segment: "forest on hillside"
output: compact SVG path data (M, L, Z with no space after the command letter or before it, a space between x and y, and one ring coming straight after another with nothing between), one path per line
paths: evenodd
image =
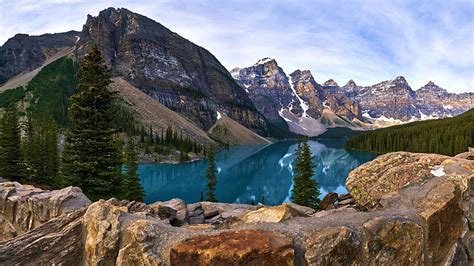
M474 108L456 117L435 120L413 122L408 124L390 127L362 133L349 139L346 145L347 148L355 150L383 153L397 151L404 151L442 154L452 156L467 151L468 147L473 147L474 129Z

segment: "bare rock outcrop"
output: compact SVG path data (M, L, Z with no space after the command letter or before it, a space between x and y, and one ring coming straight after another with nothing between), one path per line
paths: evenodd
M183 242L179 244L171 250L170 265L260 265L264 266L279 265L293 265L294 256L293 243L292 239L288 237L274 232L251 230L244 230L240 231L231 231L209 236L199 236Z
M372 208L376 206L383 195L396 191L412 183L419 182L425 179L433 177L432 171L434 166L439 165L444 161L450 157L441 155L431 154L420 154L404 152L396 152L382 155L375 159L352 171L349 175L346 181L346 187L359 205L366 208Z
M69 187L59 190L50 191L37 188L27 185L22 185L16 182L4 182L0 184L0 229L0 240L6 240L21 235L30 230L54 218L62 215L82 208L89 205L91 202L82 192L78 187Z
M147 205L142 203L116 200L101 200L89 205L84 195L72 187L57 191L45 191L16 183L8 183L0 185L2 204L0 215L8 223L2 223L2 235L11 235L0 242L0 265L25 264L104 265L364 265L466 265L474 261L473 194L474 161L464 159L427 154L393 153L380 157L385 159L366 164L350 173L353 179L358 176L362 179L350 181L359 192L353 199L348 195L337 196L337 201L353 200L362 207L367 207L367 212L345 207L316 212L312 209L292 204L284 204L272 207L204 202L187 205L179 199ZM21 210L30 210L31 217L24 220L11 219L12 210L21 217L26 217ZM388 187L379 187L382 183L377 177L388 182ZM21 227L25 224L34 224L30 227Z

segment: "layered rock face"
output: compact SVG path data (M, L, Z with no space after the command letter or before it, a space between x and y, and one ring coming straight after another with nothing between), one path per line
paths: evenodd
M7 182L5 183L0 183L0 204L1 212L0 217L1 223L0 239L4 240L12 238L25 233L54 218L69 212L75 211L89 205L91 202L82 192L78 187L69 187L55 191L48 191L39 189L32 186L22 185L16 182Z
M351 122L355 118L362 118L358 105L342 94L338 91L326 89L316 82L309 70L297 70L287 76L274 59L265 58L260 60L251 67L243 68L236 68L231 71L232 75L247 93L255 106L267 119L274 122L278 122L283 118L287 123L291 131L295 133L312 136L318 135L324 132L327 127L343 126L354 127L359 126Z
M100 12L97 17L88 16L77 44L75 54L80 58L86 54L93 43L97 43L103 55L113 74L121 76L133 85L162 103L169 108L185 115L190 118L199 126L207 130L213 125L216 119L216 110L223 112L240 123L261 133L265 131L266 127L265 119L257 112L244 90L238 86L229 73L210 52L185 39L156 22L144 16L122 9L110 8Z
M31 227L21 228L23 219L13 219L12 228L18 233L15 237L0 235L0 264L129 265L467 265L474 260L474 199L474 162L466 159L427 154L391 153L363 165L352 172L346 184L359 207L369 211L346 207L320 212L293 204L285 204L273 207L203 202L189 205L178 199L146 205L141 203L114 200L101 200L90 205L76 188L68 188L58 191L44 191L15 183L4 183L0 185L0 191L3 201L0 213L4 220L11 221L13 216L29 213L29 217L36 217L46 209L55 214L36 223ZM13 201L18 211L31 205L37 206L25 212L19 211L14 214L10 211ZM42 198L43 207L39 208L38 198ZM53 201L60 195L61 201Z
M250 67L241 69L240 68L236 68L231 71L232 75L248 94L249 97L260 112L270 121L277 122L281 120L279 113L281 109L286 107L293 103L297 103L298 101L291 88L287 77L283 70L279 67L274 59L264 58ZM302 110L300 106L295 104L293 111L297 114L301 114Z
M342 88L344 93L353 100L359 103L366 118L383 122L396 122L400 123L404 122L429 119L441 118L458 115L474 107L474 93L469 93L457 94L449 93L444 89L430 81L426 85L415 91L410 87L404 77L399 76L395 79L386 81L370 86L358 86L354 83L348 84Z
M277 114L287 122L290 130L296 133L313 136L320 134L328 127L347 127L355 129L370 129L421 120L441 118L455 116L474 108L474 93L468 93L456 94L450 93L431 82L416 91L412 90L405 78L401 76L369 86L360 86L351 80L341 87L334 80L330 79L321 85L316 82L309 70L297 70L287 76L274 59L264 58L251 67L243 68L236 68L231 71L232 75L247 92L257 109L269 119L276 120Z
M11 78L23 72L30 71L41 66L47 59L49 57L57 52L62 48L71 47L75 45L79 32L73 31L54 34L46 34L38 36L30 36L26 34L18 34L8 40L4 45L0 47L0 85L4 83Z

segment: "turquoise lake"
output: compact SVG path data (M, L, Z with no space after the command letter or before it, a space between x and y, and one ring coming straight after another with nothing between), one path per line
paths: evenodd
M282 141L267 145L258 145L234 147L216 154L216 162L218 170L218 181L216 193L217 198L220 202L233 203L255 203L262 202L267 205L277 205L290 200L292 186L293 166L295 158L294 153L298 143L294 141ZM140 164L139 169L140 178L145 191L145 203L168 200L174 198L181 198L188 203L193 203L199 201L201 192L205 193L206 178L205 173L207 166L207 161L199 161L191 163L175 164ZM344 140L319 140L317 141L309 141L315 166L315 174L322 197L329 192L346 193L347 191L344 185L349 172L360 165L375 158L376 155L369 153L349 151L344 148Z

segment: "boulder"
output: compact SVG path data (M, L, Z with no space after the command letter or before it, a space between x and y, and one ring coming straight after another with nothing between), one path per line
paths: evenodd
M260 265L264 266L283 265L294 265L294 255L293 240L287 236L274 232L255 230L244 230L240 231L228 231L216 235L208 236L204 235L193 238L180 243L171 249L170 260L171 265L178 265L182 266L191 265L195 266L202 265Z
M178 199L176 198L168 201L162 202L157 202L150 205L156 205L169 207L175 210L176 210L176 214L175 218L177 222L177 225L181 225L187 222L188 214L186 204L182 199Z
M427 228L426 244L427 246L427 256L425 259L432 264L436 264L440 263L444 260L446 255L456 242L462 235L464 224L464 212L460 204L461 197L459 189L457 189L455 183L448 179L444 179L429 190L425 196L413 199L413 203L418 214L426 224Z
M371 161L357 168L350 172L346 181L346 186L349 192L353 197L358 205L367 208L372 208L376 206L383 195L388 193L397 191L408 184L416 183L435 176L432 172L434 166L440 165L444 160L452 158L444 155L401 152L394 152L382 155Z
M471 198L470 202L469 203L469 207L470 211L468 213L466 217L468 221L468 225L471 230L474 230L474 199Z
M470 147L468 151L463 153L461 153L455 156L455 158L458 158L470 160L474 160L474 148L472 148Z
M3 229L0 235L0 240L4 240L19 235L23 234L54 218L70 212L76 211L92 203L82 192L80 188L76 187L67 187L60 190L49 191L40 189L29 185L22 185L17 182L5 182L0 184L0 219L2 222L1 228Z
M474 260L474 231L469 231L465 237L463 238L464 242L465 243L463 243L466 248L467 256L468 254L469 259Z
M304 257L308 265L359 265L364 264L360 253L361 245L361 237L354 231L347 227L335 227L333 228L327 228L315 231L309 234L307 238L302 245L305 251Z
M469 259L468 254L467 254L465 249L460 241L458 241L452 248L449 253L448 252L447 259L441 264L444 265L470 265L473 263L469 264Z
M355 199L353 198L347 198L347 199L339 201L338 204L338 206L344 205L348 205L355 204Z
M369 265L423 265L423 244L421 240L423 237L423 227L412 221L408 220L402 217L394 217L390 218L380 217L376 217L364 223L364 253Z
M201 203L193 203L195 204L191 204L187 205L188 219L188 223L191 225L201 224L204 223L205 220L204 211L201 205Z
M272 207L264 207L254 211L248 213L241 218L239 222L246 223L276 223L280 222L296 217L308 217L307 212L299 208L292 204L283 203L284 204Z
M353 197L352 196L350 193L345 193L347 194L339 194L338 197L338 201L342 201Z
M82 234L82 218L86 208L70 212L55 218L37 227L22 235L4 242L0 242L0 265L81 265L84 253Z
M329 192L329 193L325 195L325 196L321 201L319 205L322 210L325 210L329 207L327 206L333 205L334 207L334 203L338 200L338 194L334 192Z
M120 234L122 229L120 221L125 218L123 216L128 212L128 208L125 206L117 206L115 201L111 200L106 201L100 200L91 205L87 210L84 216L83 225L85 234L84 237L85 241L84 245L85 255L86 253L85 260L86 264L91 265L109 264L115 262L115 258L118 252L118 246L120 239Z
M240 209L245 210L252 211L257 209L257 206L253 205L245 204L232 204L226 203L212 202L202 201L204 202L200 202L200 204L205 213L209 213L212 212L217 211L220 213L228 212L232 212L233 210Z
M156 248L152 247L157 244L158 235L163 231L153 222L148 220L138 220L122 231L121 238L120 249L118 250L117 257L115 261L115 265L162 265L164 262L159 252Z

